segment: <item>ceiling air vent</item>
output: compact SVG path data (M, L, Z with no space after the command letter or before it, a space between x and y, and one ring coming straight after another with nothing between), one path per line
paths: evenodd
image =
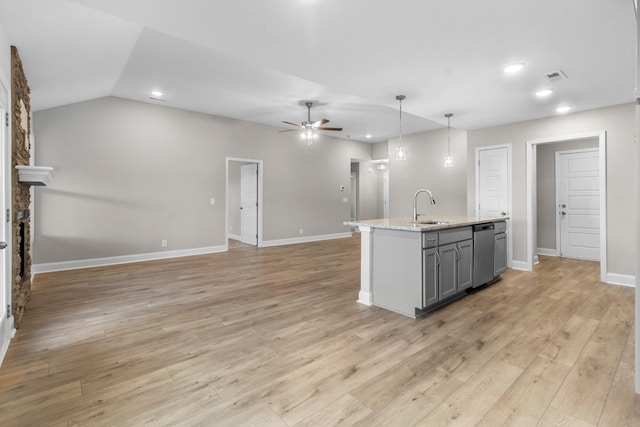
M563 80L568 78L566 74L561 70L556 70L558 71L553 71L546 74L545 73L545 78L550 82L554 82L559 80Z

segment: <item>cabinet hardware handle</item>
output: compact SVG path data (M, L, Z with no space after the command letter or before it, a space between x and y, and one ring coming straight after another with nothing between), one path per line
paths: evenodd
M439 252L435 252L436 256L436 262L439 267L440 264L440 257Z

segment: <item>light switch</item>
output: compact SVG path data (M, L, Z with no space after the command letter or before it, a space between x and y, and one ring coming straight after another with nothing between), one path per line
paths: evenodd
M348 197L343 197L343 201L344 203L348 203L349 199L348 201Z
M210 205L215 205L215 198L210 198Z

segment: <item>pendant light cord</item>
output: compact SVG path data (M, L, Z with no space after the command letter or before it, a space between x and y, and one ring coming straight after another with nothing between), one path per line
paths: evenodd
M450 115L447 117L448 121L448 156L450 156Z

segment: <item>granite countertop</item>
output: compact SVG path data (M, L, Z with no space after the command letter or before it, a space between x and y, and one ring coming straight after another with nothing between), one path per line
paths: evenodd
M457 216L446 215L436 216L420 215L417 223L414 223L411 218L398 218L378 219L351 221L345 221L344 225L359 227L361 226L366 227L419 232L452 228L491 222L498 222L507 220L509 217L502 216L498 217ZM432 221L437 223L424 223L428 221Z

